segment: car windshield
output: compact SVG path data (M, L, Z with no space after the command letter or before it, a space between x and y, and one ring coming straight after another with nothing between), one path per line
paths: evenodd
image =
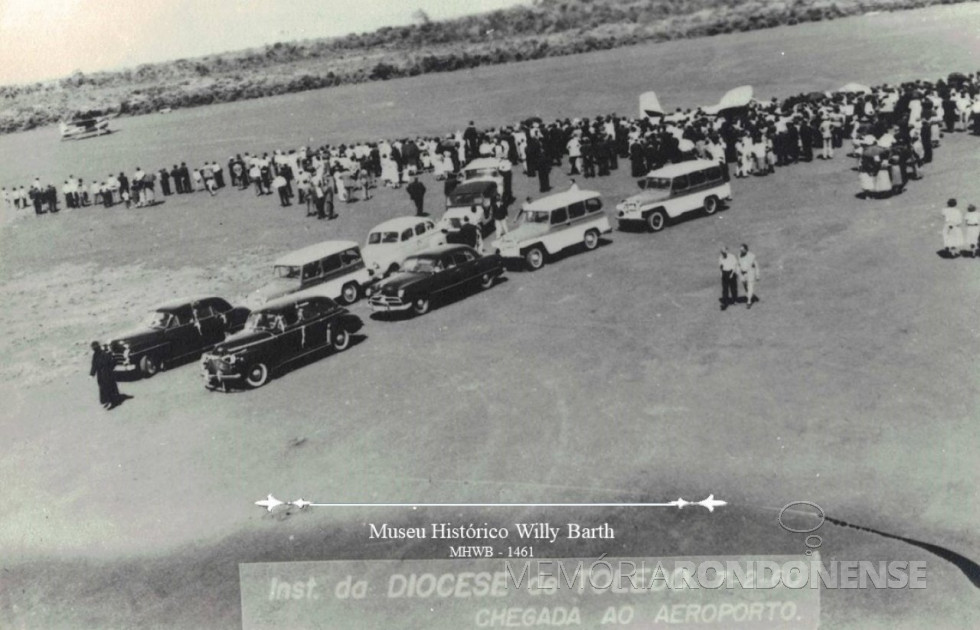
M497 169L493 168L478 168L465 171L465 180L480 179L492 179L500 176Z
M262 312L253 312L248 317L244 326L245 330L254 332L259 331L267 331L275 329L276 316Z
M390 232L374 232L369 235L368 244L394 243L398 242L399 236L398 232Z
M301 276L301 266L295 266L277 265L275 268L275 274L277 278L294 279L299 279Z
M436 259L419 257L415 257L405 260L404 271L418 273L435 273L442 270L442 265L440 261Z
M167 328L171 316L169 313L161 311L154 311L156 312L149 313L144 320L143 324L149 328L158 329L163 329Z
M529 210L521 212L525 223L548 223L550 215L549 211L542 211Z
M647 177L645 188L649 190L670 190L671 184L671 178L653 177Z

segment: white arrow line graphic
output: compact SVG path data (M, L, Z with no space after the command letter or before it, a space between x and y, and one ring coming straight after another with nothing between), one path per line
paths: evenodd
M709 512L713 512L715 508L727 505L726 501L715 499L713 494L698 502L688 501L682 498L669 502L658 503L650 502L560 503L348 503L341 502L333 503L322 503L312 502L301 498L294 501L283 502L269 494L266 499L254 502L259 506L264 507L270 512L276 507L283 505L292 505L301 509L309 507L357 508L374 507L411 508L512 508L516 507L531 508L579 508L602 507L612 508L629 507L676 507L680 510L686 506L698 506L706 508Z

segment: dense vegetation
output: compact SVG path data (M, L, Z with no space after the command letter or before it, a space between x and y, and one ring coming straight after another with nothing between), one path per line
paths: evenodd
M0 133L30 129L76 115L118 114L129 115L275 95L341 85L585 52L635 44L767 28L786 24L833 19L878 10L899 10L954 3L959 0L646 0L537 0L531 5L445 21L432 21L419 11L416 24L327 39L269 45L265 47L157 64L146 64L119 72L78 73L63 79L16 86L0 86Z

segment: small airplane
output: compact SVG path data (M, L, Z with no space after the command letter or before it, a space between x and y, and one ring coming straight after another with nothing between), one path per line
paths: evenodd
M274 508L286 504L286 503L275 498L273 495L269 494L266 499L255 502L255 505L266 508L268 512L272 512Z

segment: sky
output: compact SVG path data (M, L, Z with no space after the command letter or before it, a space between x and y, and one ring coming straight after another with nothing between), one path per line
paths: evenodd
M0 85L23 83L67 76L76 71L89 72L117 69L141 64L192 57L274 43L372 31L387 25L405 25L417 21L414 15L421 8L433 21L509 7L529 0L0 0Z

